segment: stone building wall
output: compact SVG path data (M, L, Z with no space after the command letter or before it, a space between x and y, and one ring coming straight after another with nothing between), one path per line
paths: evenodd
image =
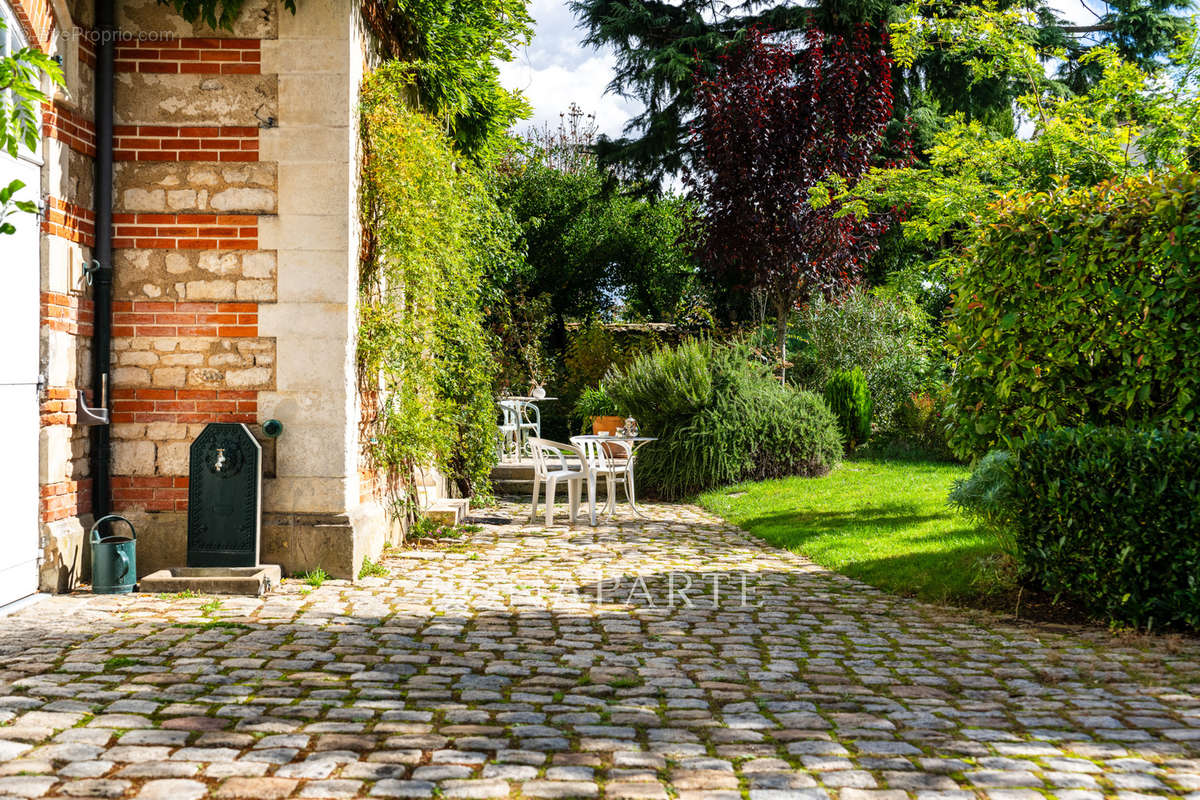
M92 331L92 306L82 266L91 261L94 236L93 186L95 143L92 108L94 45L86 35L91 11L45 0L10 0L32 44L62 59L65 83L43 107L41 290L40 294L41 352L39 369L43 382L40 405L39 462L41 567L39 578L42 590L59 591L69 589L86 573L83 537L91 522L91 488L87 429L76 425L76 391L90 388L90 338Z
M274 417L285 423L282 437L264 441L262 560L294 573L319 566L337 577L354 577L365 555L375 555L393 532L378 501L379 486L362 466L355 364L358 255L358 88L375 50L353 0L306 0L293 17L275 0L248 0L231 31L188 23L155 0L119 0L115 103L113 354L111 368L113 506L138 528L138 573L185 564L190 444L208 422L243 422L259 437L261 422ZM85 534L92 524L87 429L76 424L76 390L90 388L91 298L84 272L94 241L93 43L89 0L14 0L29 25L30 39L63 56L68 85L45 109L42 328L43 393L40 462L43 590L66 591L88 576Z
M295 572L319 566L331 574L352 578L365 555L377 553L388 533L381 507L360 487L357 402L354 377L358 251L357 200L357 91L371 52L352 0L310 0L292 17L274 0L249 1L231 31L215 32L183 21L153 0L122 0L119 24L139 37L117 48L115 208L114 423L114 507L134 520L140 532L139 572L184 563L185 556L189 445L208 421L244 422L256 433L269 417L283 421L284 434L266 445L262 560Z

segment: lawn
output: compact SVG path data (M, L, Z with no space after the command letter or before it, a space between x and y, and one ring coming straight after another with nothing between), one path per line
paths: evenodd
M824 478L790 478L738 485L704 493L698 500L704 507L770 543L807 556L819 564L882 589L935 602L994 607L1011 589L996 567L1003 562L994 539L948 506L946 496L953 481L968 474L964 467L933 462L857 459L845 462Z

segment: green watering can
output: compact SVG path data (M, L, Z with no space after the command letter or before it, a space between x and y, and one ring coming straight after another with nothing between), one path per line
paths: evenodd
M108 515L96 521L90 531L92 588L93 593L104 594L132 593L136 582L136 532L131 522L120 515ZM130 534L128 538L120 536L101 536L100 529L105 522L124 522L129 528Z

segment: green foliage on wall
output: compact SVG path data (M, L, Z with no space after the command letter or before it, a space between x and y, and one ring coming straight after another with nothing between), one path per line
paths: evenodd
M1050 192L1010 197L997 209L998 219L983 230L953 288L957 296L948 327L949 344L958 358L947 413L951 420L950 445L962 455L981 454L995 445L1009 449L1047 429L1084 425L1195 427L1200 409L1200 213L1200 174L1128 178L1077 192L1061 187Z
M408 108L404 100L409 75L402 64L380 68L365 84L362 97L363 170L361 186L364 244L360 291L359 368L370 439L369 456L373 465L387 472L401 500L411 488L414 469L435 463L453 479L464 494L487 494L488 474L495 458L496 424L491 390L495 373L491 338L483 327L486 275L508 269L518 257L513 248L513 227L491 200L483 178L472 168L460 164L450 142L434 120Z

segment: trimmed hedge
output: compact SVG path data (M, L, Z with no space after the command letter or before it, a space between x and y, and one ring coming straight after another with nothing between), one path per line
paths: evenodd
M1004 518L1013 525L1023 577L1046 591L1066 596L1107 619L1143 627L1200 627L1200 434L1087 427L1046 433L1021 448L1010 461L1012 484L1003 496Z
M667 499L679 498L719 485L791 475L824 475L841 459L842 445L835 418L818 394L781 385L766 366L753 361L748 349L689 340L676 348L662 348L635 358L627 367L610 371L604 380L606 389L619 408L638 419L642 433L659 439L639 451L637 473L639 486Z
M948 329L949 344L957 359L947 414L951 422L949 445L962 456L979 455L993 447L1013 448L1046 430L1090 424L1138 428L1191 428L1200 420L1200 208L1200 175L1188 173L1127 179L1076 192L1063 187L1048 193L1011 196L1002 201L999 218L980 233L968 262L953 288L956 298Z
M871 435L872 399L865 375L859 366L851 370L840 370L833 373L825 387L824 394L827 403L838 420L842 432L845 438L847 450L852 451L865 442Z

